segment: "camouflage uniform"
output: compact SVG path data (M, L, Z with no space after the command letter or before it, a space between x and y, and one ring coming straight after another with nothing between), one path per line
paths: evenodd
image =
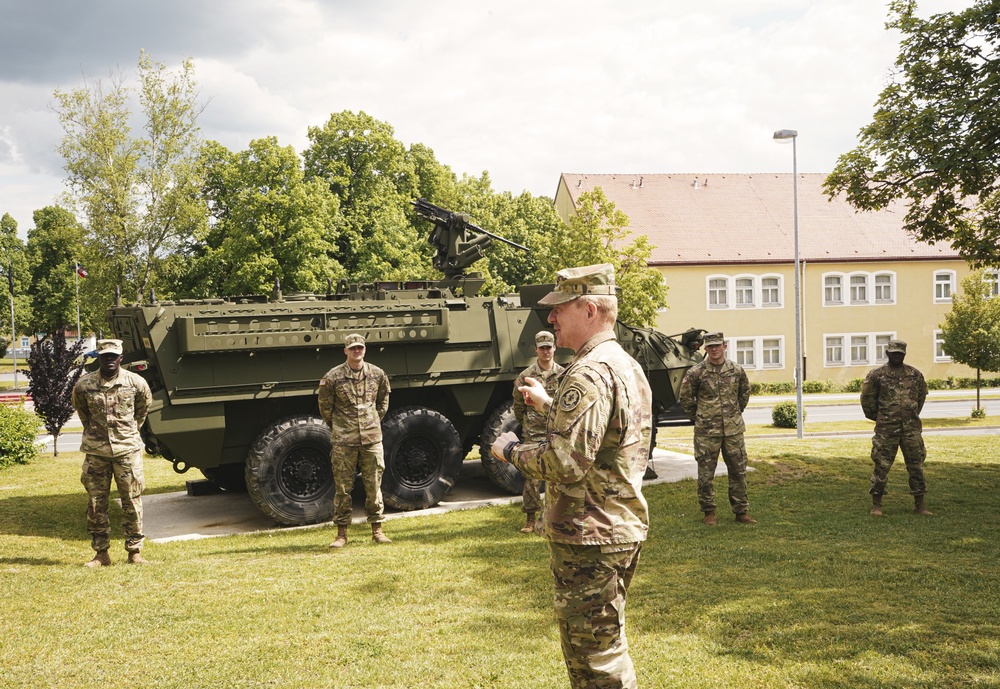
M897 449L901 447L909 479L910 494L923 497L927 491L923 470L926 453L922 437L922 424L919 416L929 390L920 371L909 365L901 364L898 368L887 364L869 371L862 386L861 405L866 417L876 422L873 435L871 456L874 466L869 494L880 497L886 493L888 474L896 456Z
M524 378L530 377L540 381L549 395L554 395L559 381L559 375L563 370L563 366L553 361L549 371L542 370L536 362L523 371L514 382L513 391L513 411L516 419L521 424L523 441L527 443L536 443L545 439L546 429L546 415L524 402L524 394L518 389L525 384ZM524 513L541 511L540 481L525 477L522 506Z
M72 394L72 402L84 427L81 451L85 453L81 481L88 494L87 527L92 539L92 548L98 552L107 550L110 544L109 499L112 475L120 493L122 508L122 525L125 536L125 548L130 553L140 553L143 544L141 495L144 488L142 452L144 444L139 431L145 420L152 398L149 386L143 378L125 369L120 369L112 380L104 380L99 370L85 375L77 382Z
M366 493L365 508L368 522L374 524L384 521L381 482L384 465L381 421L388 409L390 388L388 376L378 367L364 361L360 370L355 372L346 362L328 371L319 383L319 407L322 418L331 428L333 444L331 459L335 485L333 522L341 526L351 524L351 494L356 472L360 470Z
M748 513L749 508L746 481L747 454L744 441L745 425L742 414L749 401L749 381L743 368L727 359L720 365L713 365L706 359L689 369L681 384L680 402L685 413L695 423L694 436L694 448L698 469L698 497L700 509L707 514L716 512L715 493L713 485L720 449L728 471L728 494L733 513L739 515Z
M555 583L555 606L566 664L573 687L635 687L636 680L623 625L626 595L638 562L642 543L648 533L648 510L641 489L651 439L652 417L650 388L638 363L621 348L610 331L593 336L578 352L562 375L548 415L545 440L512 448L509 460L527 476L548 482L543 532L550 544L550 565Z

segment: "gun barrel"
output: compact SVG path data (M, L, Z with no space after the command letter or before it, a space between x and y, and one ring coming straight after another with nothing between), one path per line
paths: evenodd
M456 214L423 199L422 197L411 202L418 214L434 223L447 224ZM472 231L489 237L498 240L522 251L529 252L530 250L526 247L503 237L488 231L471 223L468 222L464 223L466 228Z

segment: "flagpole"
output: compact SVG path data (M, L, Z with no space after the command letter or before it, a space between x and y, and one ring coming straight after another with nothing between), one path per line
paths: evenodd
M79 264L75 259L75 271L74 271L76 291L76 304L77 326L77 337L78 343L82 338L80 316L79 285L79 271L80 269Z

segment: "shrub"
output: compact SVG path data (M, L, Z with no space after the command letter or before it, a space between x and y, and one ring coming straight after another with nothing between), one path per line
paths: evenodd
M834 385L832 381L807 380L802 382L803 392L808 393L821 393L833 391Z
M976 419L981 419L986 417L986 412L985 408L979 407L981 408L973 408L971 412L971 418Z
M789 401L776 404L773 408L772 413L772 426L780 428L797 428L797 406L795 402ZM803 424L805 421L806 413L803 409Z
M782 382L771 383L767 385L768 392L771 394L787 394L795 391L795 387L794 382L790 381Z
M38 449L35 444L36 438L41 426L39 418L33 413L26 410L20 406L12 406L0 405L0 469L15 464L27 464L38 456Z
M854 378L844 384L843 388L843 392L858 393L861 391L863 385L864 379L862 378Z
M948 382L943 379L932 378L925 381L929 390L937 390L946 389L948 386Z

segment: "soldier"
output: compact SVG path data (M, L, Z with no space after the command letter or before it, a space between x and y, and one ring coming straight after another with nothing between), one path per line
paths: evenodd
M142 453L144 444L139 433L152 400L150 388L143 378L121 367L123 348L121 339L102 339L97 342L99 369L80 378L73 390L72 402L84 427L81 451L85 453L81 481L88 494L87 526L96 556L84 565L89 568L111 565L108 550L110 544L109 499L112 475L120 494L122 509L122 524L129 564L147 564L141 553L143 544L141 495L144 488Z
M366 348L364 336L350 333L345 339L344 351L348 361L329 370L320 381L318 398L321 417L331 428L333 444L331 458L335 486L333 522L338 526L338 537L330 544L330 548L341 548L347 544L347 532L352 513L351 494L356 472L360 470L366 493L365 509L368 521L371 525L373 542L380 544L392 542L383 532L384 508L381 490L381 481L384 468L381 421L388 409L390 388L388 377L382 369L364 361Z
M539 411L529 404L525 394L520 391L527 377L540 381L546 392L550 396L554 394L559 380L559 375L563 370L562 366L554 361L555 340L551 332L542 330L535 335L536 362L524 370L515 381L513 391L513 410L515 417L522 427L522 436L525 443L536 443L544 440L546 431L546 415ZM540 486L541 481L525 477L522 495L522 510L526 516L525 526L519 530L523 533L529 534L535 531L536 514L541 508Z
M750 517L746 483L747 454L744 441L745 425L742 414L749 401L749 383L744 369L726 358L726 345L722 331L705 334L704 343L706 358L688 371L682 381L680 401L686 415L695 423L694 436L694 448L698 469L698 496L700 509L704 514L703 523L710 526L717 525L714 487L713 483L720 450L727 467L729 500L737 523L756 524L756 520Z
M572 687L637 687L635 675L624 628L626 596L648 531L648 509L641 490L651 437L652 419L652 394L640 365L616 342L614 329L617 313L613 268L610 263L558 271L556 288L538 302L542 306L553 306L548 321L554 325L556 345L574 350L575 356L563 373L554 396L550 397L541 382L529 377L521 389L540 413L547 413L546 436L535 443L521 443L513 432L503 433L491 446L493 455L518 467L526 476L548 482L542 533L549 542L550 564L555 586L554 601L564 657Z
M929 390L920 371L903 363L906 351L906 343L900 340L891 340L886 347L888 363L869 372L862 386L861 405L865 416L875 422L871 453L874 469L871 479L872 516L882 516L882 498L886 491L888 475L897 453L897 449L901 447L909 479L910 492L914 497L916 514L929 516L933 514L925 506L926 485L923 470L926 453L922 437L922 424L919 416Z

